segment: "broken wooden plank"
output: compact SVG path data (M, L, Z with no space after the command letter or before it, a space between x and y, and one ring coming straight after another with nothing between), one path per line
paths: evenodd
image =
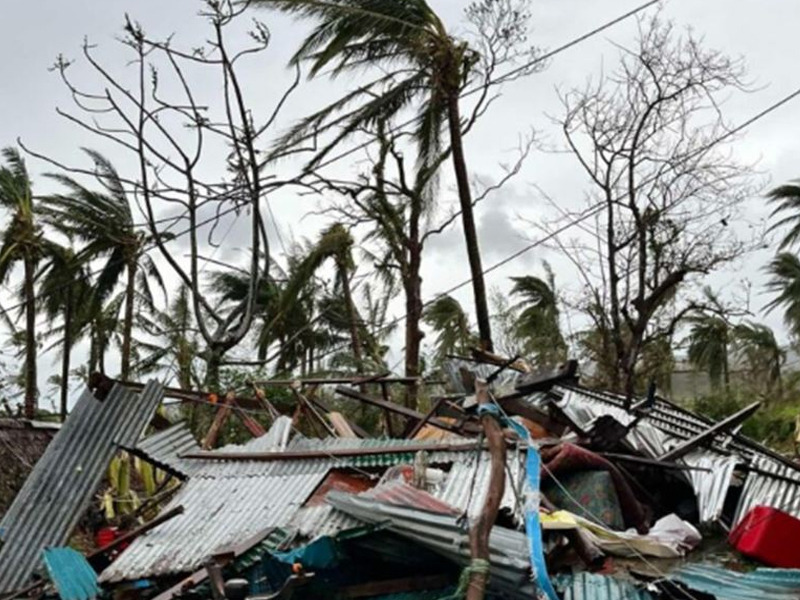
M658 461L673 461L682 457L706 442L710 442L718 435L732 429L750 417L760 406L761 402L755 402L734 414L726 418L702 432L683 442L675 448L658 457Z
M333 437L338 437L336 430L329 424L325 418L307 399L300 391L300 385L294 385L289 387L295 397L304 407L304 408L323 429L326 432Z
M357 439L358 437L351 427L348 421L341 413L335 411L327 413L327 416L340 438L350 438Z

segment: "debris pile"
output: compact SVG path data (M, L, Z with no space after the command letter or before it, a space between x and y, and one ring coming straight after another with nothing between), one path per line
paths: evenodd
M434 398L425 414L393 401L387 386L401 384L422 388L423 381L383 376L259 383L250 399L229 394L216 403L215 416L202 441L194 438L186 422L169 423L157 409L167 397L208 403L206 395L170 389L154 381L142 386L104 380L83 395L38 462L0 524L0 597L122 598L533 598L550 600L587 598L788 599L800 596L800 465L738 433L741 425L758 407L757 403L719 422L712 422L651 393L645 398L633 399L580 386L575 362L537 373L524 372L522 361L482 357L482 361L458 359L449 364L449 394ZM120 450L161 471L164 483L127 525L90 552L65 547L92 505L110 461ZM375 438L332 407L320 390L333 388L337 396L381 410L385 435ZM236 416L253 437L244 443L215 446L228 417ZM279 412L265 386L288 386L296 405L290 415ZM266 427L253 416L267 416Z

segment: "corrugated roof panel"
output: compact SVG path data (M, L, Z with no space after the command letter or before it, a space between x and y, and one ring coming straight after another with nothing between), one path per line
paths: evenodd
M363 522L339 510L328 504L313 506L305 506L298 510L286 528L296 530L299 535L307 539L315 539L321 536L333 536L342 531L363 526Z
M0 551L0 593L11 592L24 586L41 561L41 554L45 547L64 545L98 487L109 462L119 447L135 445L154 413L163 396L163 385L151 380L140 394L118 385L114 386L104 401L97 400L88 389L84 391L75 407L37 464L0 525L4 543Z
M792 569L768 569L760 568L748 573L740 573L709 565L687 565L670 574L670 578L682 582L693 590L710 594L718 600L796 600L800 597L800 570Z
M360 496L372 499L379 502L403 506L412 506L418 509L433 512L444 514L459 515L459 510L429 493L414 487L402 480L393 480L362 493Z
M742 460L735 456L724 457L705 450L696 450L684 457L683 462L688 465L709 470L710 471L691 470L686 473L689 478L696 493L701 523L709 523L715 521L721 516L726 498L735 468Z
M165 510L180 505L184 506L184 513L170 520L135 540L101 575L101 582L114 582L145 577L190 572L200 567L205 559L221 548L254 535L271 527L285 526L324 478L328 470L326 465L310 461L298 466L294 460L293 469L257 476L217 478L209 477L191 477Z
M480 455L472 451L454 460L451 468L440 490L433 492L436 497L472 517L478 514L481 510L488 492L491 469L491 459L489 453L484 451ZM507 457L506 482L500 507L511 511L519 520L522 510L522 484L525 472L524 465L524 455L509 450Z
M62 600L92 600L101 592L97 582L97 575L84 556L75 550L68 548L48 548L44 550L43 557L49 576Z
M586 572L579 572L574 574L560 574L552 578L553 586L562 594L563 600L653 600L653 595L630 582L607 576Z
M748 472L734 520L734 525L738 524L751 509L758 505L773 507L800 518L800 473L794 468L780 464L767 457L754 459L752 466L765 472L774 474L778 477L773 477L756 472ZM777 478L788 478L796 483Z
M468 533L459 523L455 516L423 511L409 507L386 504L360 495L356 496L331 491L327 501L337 508L368 523L385 523L388 530L420 544L464 566L470 564L470 555ZM489 587L515 598L534 598L534 586L531 582L528 558L528 543L525 533L495 526L490 533L490 552L491 574Z
M179 457L183 454L200 450L200 447L185 422L182 421L164 430L158 432L140 441L133 451L159 466L165 470L183 477L188 476L192 470L190 461Z

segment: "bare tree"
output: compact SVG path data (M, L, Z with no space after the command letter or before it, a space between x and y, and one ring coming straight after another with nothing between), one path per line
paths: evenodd
M245 337L254 318L260 281L267 276L270 258L262 205L269 193L287 183L266 172L258 150L270 144L266 139L273 128L280 111L299 83L299 70L271 109L251 110L241 73L245 60L261 60L270 43L270 32L264 23L255 20L251 30L243 30L239 17L246 8L227 0L206 0L201 17L207 20L211 35L201 47L180 49L171 40L151 38L139 24L127 18L120 41L132 55L127 70L113 71L104 65L95 46L84 42L82 58L97 81L94 89L77 84L71 76L70 62L59 56L55 66L71 94L78 110L57 112L109 144L130 153L136 160L137 172L119 177L123 186L135 196L159 252L189 291L197 327L205 344L206 386L216 388L221 357ZM245 215L249 222L248 294L235 305L215 303L205 295L201 283L201 240L206 234L211 245L220 220L231 214ZM204 102L196 77L215 76L220 84L215 96ZM188 235L188 261L167 246L178 233ZM41 157L75 174L92 175L97 173Z
M754 192L753 170L731 158L729 130L719 108L722 94L745 88L742 62L703 48L690 32L680 33L657 16L639 22L639 35L634 49L620 48L621 60L615 72L561 96L566 114L559 120L570 152L577 158L591 185L588 196L595 222L584 222L580 236L567 240L557 238L557 245L574 264L585 287L579 305L593 324L593 344L601 358L610 365L609 385L631 397L642 352L665 338L670 339L681 320L699 306L688 284L742 255L749 247L735 227L741 203ZM562 210L561 218L575 216Z

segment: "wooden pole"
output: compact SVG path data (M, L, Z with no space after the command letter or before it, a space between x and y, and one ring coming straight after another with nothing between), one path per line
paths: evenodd
M496 521L505 486L506 444L502 429L495 415L485 412L480 419L488 444L490 456L490 480L483 507L475 521L470 524L469 539L473 570L470 572L469 583L466 596L467 600L484 600L489 576L489 539L492 527ZM491 406L487 382L478 378L475 383L476 395L479 406ZM480 568L483 563L487 568Z

